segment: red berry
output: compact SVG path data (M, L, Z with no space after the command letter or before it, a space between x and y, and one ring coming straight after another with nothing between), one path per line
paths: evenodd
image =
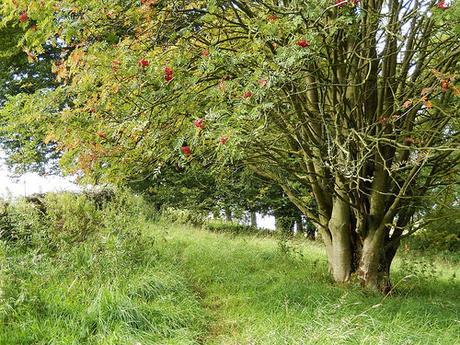
M272 14L267 17L268 21L273 22L277 20L278 20L278 16Z
M195 127L201 129L205 128L204 127L204 119L202 118L200 118L194 121L194 123Z
M436 6L438 8L444 10L449 8L449 7L445 2L445 0L442 0L438 2Z
M221 136L221 139L220 137L219 143L223 145L227 143L228 139L229 139L228 136Z
M243 98L251 98L253 95L254 94L250 91L246 91L245 93L244 91Z
M181 148L181 152L186 156L190 156L191 154L191 150L189 146L182 146Z
M150 62L147 60L143 58L139 60L139 63L140 67L145 68L149 66Z
M304 39L300 39L302 40L298 40L296 43L296 45L298 45L300 47L305 48L309 46L310 45L309 41L308 41Z
M19 21L22 23L26 22L28 20L28 16L26 11L23 11L19 16Z
M164 75L165 81L169 82L173 79L174 75L173 69L169 67L165 67L164 70Z
M202 51L202 56L204 57L208 57L210 53L209 54L209 50L206 50Z

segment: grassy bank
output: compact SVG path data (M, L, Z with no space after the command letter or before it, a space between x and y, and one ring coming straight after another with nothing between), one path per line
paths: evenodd
M85 241L48 253L3 244L1 248L1 280L2 288L0 344L253 344L459 344L459 293L458 268L447 260L440 261L419 259L409 265L410 252L404 253L395 266L394 281L397 285L395 294L386 298L362 291L356 286L336 286L330 281L322 248L319 244L296 240L281 243L278 239L213 233L184 226L172 226L146 222L138 233L105 233L92 236Z

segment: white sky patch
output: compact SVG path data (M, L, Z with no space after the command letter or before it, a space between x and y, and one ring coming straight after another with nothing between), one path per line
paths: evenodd
M257 226L260 228L264 228L272 230L276 229L275 228L275 219L273 216L269 215L264 215L257 213Z
M37 193L69 191L79 191L80 187L73 182L71 178L51 175L43 176L33 173L27 173L18 177L12 177L11 173L5 165L0 154L0 198L12 198L30 195Z

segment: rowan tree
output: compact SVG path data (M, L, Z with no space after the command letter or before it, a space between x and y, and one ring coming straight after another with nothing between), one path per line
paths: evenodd
M322 0L318 1L236 0L189 1L185 0L99 1L67 0L7 1L3 8L3 22L35 20L37 28L33 33L28 30L20 44L39 51L45 41L65 42L73 51L54 66L54 72L64 85L56 89L10 99L2 112L15 115L19 121L47 123L47 141L56 142L63 155L61 162L68 170L118 183L127 181L144 169L160 169L167 162L176 161L186 164L194 160L205 160L227 164L241 160L257 174L276 183L290 199L317 228L325 244L330 270L335 281L348 282L356 271L363 286L382 291L390 289L389 270L401 239L422 207L426 207L425 198L458 181L459 105L457 84L460 48L460 8L456 2L424 0Z

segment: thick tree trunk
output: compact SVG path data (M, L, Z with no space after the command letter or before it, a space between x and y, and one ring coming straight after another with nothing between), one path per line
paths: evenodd
M330 246L326 245L330 270L334 280L339 283L342 283L350 281L352 274L356 272L362 287L387 294L391 291L390 272L391 265L399 246L399 240L395 241L390 241L387 228L379 231L369 231L364 238L357 238L355 231L343 232L339 232L331 230L332 236Z
M363 249L359 265L358 274L362 286L367 287L373 290L380 290L380 285L385 279L384 275L382 271L382 261L384 258L383 249L383 237L376 233L371 233L363 240ZM385 280L388 280L388 276Z
M341 283L348 282L356 271L362 286L369 289L386 293L390 292L391 286L389 276L391 263L396 251L399 242L395 242L391 243L389 236L389 228L382 225L375 225L369 222L362 228L356 230L357 222L353 214L350 210L350 207L342 195L335 198L333 207L327 227L330 234L330 244L326 243L330 270L335 281ZM366 218L371 219L370 215ZM358 226L362 227L362 223ZM381 222L374 222L378 224Z
M353 250L351 238L350 219L350 208L345 198L343 190L337 189L337 195L334 199L332 212L329 221L328 226L331 237L331 244L328 251L329 255L329 262L333 277L336 282L346 282L350 280L352 269ZM337 186L340 186L341 181L337 178Z
M376 291L387 293L391 291L390 274L390 267L397 250L397 245L393 245L388 248L385 247L385 241L375 234L367 236L362 240L362 244L356 241L352 238L353 232L345 233L337 233L332 236L330 248L327 250L330 270L334 280L339 283L342 283L350 281L352 274L356 272L360 280L361 286Z
M341 283L349 281L353 272L352 267L353 250L351 246L351 242L348 234L344 233L335 233L332 237L332 247L330 251L330 257L329 259L333 277L335 281Z

